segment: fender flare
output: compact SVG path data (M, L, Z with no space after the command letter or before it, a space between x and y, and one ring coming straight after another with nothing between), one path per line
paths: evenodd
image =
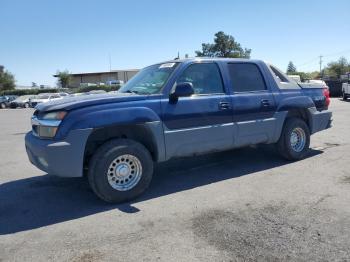
M310 109L315 109L315 107L314 103L310 97L304 96L300 96L296 97L291 97L281 100L277 109L276 116L277 120L276 122L275 133L272 140L273 143L277 142L281 135L283 127L287 118L288 118L288 114L293 111L297 111L302 112L302 117L304 113L304 117L311 131L313 127L312 128L311 114Z

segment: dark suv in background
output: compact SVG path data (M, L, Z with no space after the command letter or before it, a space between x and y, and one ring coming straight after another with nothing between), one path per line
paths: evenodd
M15 100L18 97L16 96L0 96L0 107L1 109L5 109L5 108L9 107L11 101Z

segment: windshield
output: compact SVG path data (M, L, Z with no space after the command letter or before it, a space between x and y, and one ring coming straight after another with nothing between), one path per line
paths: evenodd
M50 97L47 95L40 95L39 94L38 99L47 99Z
M137 74L121 88L119 92L124 93L149 94L155 94L159 93L165 84L169 77L179 63L165 63L161 64L153 65L143 69Z

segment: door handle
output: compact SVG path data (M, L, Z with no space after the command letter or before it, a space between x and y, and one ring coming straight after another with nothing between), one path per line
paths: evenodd
M219 105L219 109L222 110L228 110L232 107L230 107L230 103L228 102L220 102Z
M266 99L262 99L264 100L261 100L261 106L264 107L269 107L270 105L270 101Z

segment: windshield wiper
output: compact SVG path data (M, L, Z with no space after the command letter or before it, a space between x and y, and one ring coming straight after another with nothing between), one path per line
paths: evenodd
M138 94L140 93L137 91L128 90L126 91L125 92L125 93Z

